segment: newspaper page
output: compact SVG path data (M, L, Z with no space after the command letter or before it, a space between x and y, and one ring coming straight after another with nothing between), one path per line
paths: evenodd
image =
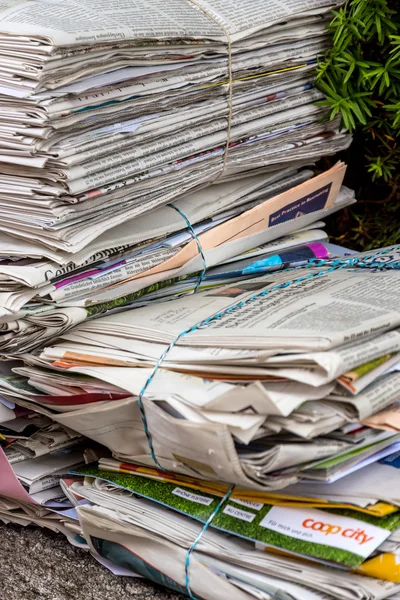
M336 0L292 0L284 3L278 0L237 2L224 3L216 0L192 2L185 0L172 0L161 8L157 0L136 0L125 3L111 4L103 0L85 0L79 3L73 0L65 2L35 2L8 0L3 0L1 18L3 33L30 37L34 29L35 35L57 46L91 45L96 43L152 37L162 39L186 37L222 39L226 38L225 27L233 37L238 31L247 34L260 30L297 13L303 13L324 8L328 9L340 3ZM259 25L254 28L254 21Z

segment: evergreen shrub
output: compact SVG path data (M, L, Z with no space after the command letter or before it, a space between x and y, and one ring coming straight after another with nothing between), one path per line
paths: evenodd
M345 5L334 12L329 28L333 44L318 67L317 86L327 95L323 104L328 107L330 119L341 113L343 127L347 128L354 137L354 141L344 158L349 165L346 183L355 189L359 203L333 219L330 225L330 231L336 241L356 248L365 249L392 244L400 243L400 0L348 0Z

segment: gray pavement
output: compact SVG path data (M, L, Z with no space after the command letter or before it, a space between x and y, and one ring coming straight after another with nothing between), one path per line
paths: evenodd
M138 600L182 600L182 596L154 586L143 579L116 577L99 564L87 553L70 545L63 536L35 527L26 528L15 525L0 525L0 596L2 600L125 600L131 598Z

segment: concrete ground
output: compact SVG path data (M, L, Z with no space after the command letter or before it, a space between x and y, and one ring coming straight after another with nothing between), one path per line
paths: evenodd
M137 600L182 600L182 596L153 585L143 579L115 576L99 564L87 553L70 545L62 535L57 535L49 531L34 527L25 528L15 525L0 525L0 596L2 600L126 600L130 598Z

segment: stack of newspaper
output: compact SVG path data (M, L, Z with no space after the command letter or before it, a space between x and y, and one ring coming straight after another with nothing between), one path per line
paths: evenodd
M24 524L32 522L64 533L73 544L85 547L112 570L130 569L193 598L247 600L379 600L400 593L400 487L390 482L400 463L399 374L400 355L399 252L395 247L359 255L329 243L320 219L354 202L354 194L342 185L345 167L341 162L323 173L315 170L316 159L348 147L350 137L339 129L339 120L326 121L323 97L313 86L315 64L329 44L325 26L340 0L170 0L161 4L155 0L114 0L3 0L0 7L0 351L3 358L0 379L0 520Z
M106 3L95 0L39 1L5 0L0 7L0 296L1 354L25 352L89 316L75 307L91 307L91 315L128 304L155 285L164 287L175 278L189 275L205 268L194 236L201 233L207 268L308 224L333 210L343 174L341 167L315 178L310 166L318 158L349 146L350 137L339 129L339 120L324 121L323 95L313 85L316 61L330 43L325 27L338 0L294 0L290 5L273 0L223 3L219 0L169 0L161 10L156 0ZM336 208L352 201L345 189Z
M274 273L255 276L164 303L154 303L80 324L62 336L64 340L28 355L0 383L4 402L16 402L20 407L40 413L53 421L53 431L76 432L108 448L95 462L71 469L71 474L61 481L63 492L76 509L57 517L71 538L82 534L93 554L196 598L324 599L379 599L400 595L400 490L395 476L400 464L400 427L398 407L400 378L399 250L395 248L344 257L338 248L325 244L333 256L284 270L276 264ZM0 490L5 497L12 495L4 482Z

